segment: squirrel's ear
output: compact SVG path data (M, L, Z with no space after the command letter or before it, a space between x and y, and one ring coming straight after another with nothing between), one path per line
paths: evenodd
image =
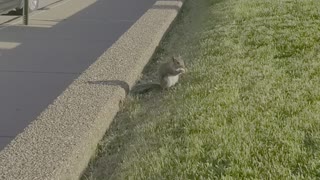
M172 61L175 62L176 61L176 57L174 56L172 56Z

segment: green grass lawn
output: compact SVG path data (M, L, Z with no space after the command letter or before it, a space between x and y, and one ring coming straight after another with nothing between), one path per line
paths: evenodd
M182 78L180 84L168 91L162 92L155 91L141 96L129 95L111 127L99 145L96 158L92 161L82 179L171 179L298 179L320 179L320 30L320 0L187 0L181 13L172 29L167 35L151 62L145 69L143 80L153 79L156 75L155 70L160 62L165 61L172 55L181 54L187 63L188 71Z

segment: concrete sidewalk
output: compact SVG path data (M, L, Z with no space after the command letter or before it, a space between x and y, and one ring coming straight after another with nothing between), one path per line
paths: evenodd
M10 23L15 25L4 25L0 26L0 82L1 86L0 91L0 151L8 143L44 110L59 95L65 90L67 86L95 61L107 49L125 32L153 5L156 0L65 0L34 13L30 20L30 25L27 27L19 25L19 19Z

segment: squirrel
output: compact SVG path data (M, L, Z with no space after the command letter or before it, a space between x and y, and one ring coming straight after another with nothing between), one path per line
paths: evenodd
M167 89L173 86L178 82L179 78L180 75L186 72L185 64L181 56L177 56L173 56L170 61L165 63L161 65L160 66L158 71L159 83L150 83L138 85L131 91L134 93L142 94L150 91L154 89L163 89L161 90Z

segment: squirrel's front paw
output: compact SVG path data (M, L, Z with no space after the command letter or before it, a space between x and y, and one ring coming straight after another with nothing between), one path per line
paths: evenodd
M185 73L187 71L183 68L179 68L176 70L180 73Z

